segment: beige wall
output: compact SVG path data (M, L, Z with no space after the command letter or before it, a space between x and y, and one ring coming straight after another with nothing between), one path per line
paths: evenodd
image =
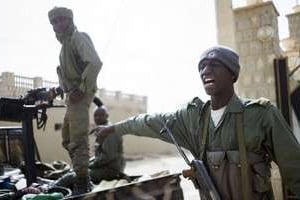
M234 22L235 22L234 18L234 14L232 8L232 1L230 0L215 0L215 8L216 18L217 34L217 38L218 44L219 44L231 47L231 48L236 49L235 36L235 26Z
M37 131L35 119L33 122L35 138L42 161L47 162L52 162L56 160L62 160L70 162L67 152L61 147L61 130L55 130L55 124L61 125L62 124L65 111L65 108L51 108L47 110L48 119L45 131L41 129ZM121 91L111 91L104 89L100 89L96 94L103 102L108 109L110 116L110 121L115 122L123 120L134 115L147 112L147 97L138 95L122 93ZM0 78L0 95L7 97L17 97L24 96L28 90L39 87L46 87L57 86L57 83L45 81L40 77L31 78L19 76L11 72L4 72ZM125 154L143 154L166 153L174 152L177 150L173 147L174 146L158 140L143 137L131 136L124 136L124 148ZM90 109L90 126L94 128L93 113L95 109L95 105L93 103ZM0 121L0 126L22 125L20 123L16 123ZM90 136L91 150L92 155L95 137ZM55 101L55 104L64 105L63 101Z

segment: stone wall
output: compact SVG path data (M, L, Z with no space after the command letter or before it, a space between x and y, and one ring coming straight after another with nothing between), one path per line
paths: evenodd
M289 32L290 38L294 40L295 41L294 48L295 50L299 50L300 48L300 5L296 5L293 9L293 13L287 14L286 16L288 19L289 28Z
M289 67L292 74L292 80L294 81L291 86L291 90L292 92L295 87L295 86L299 85L300 75L300 23L300 5L298 5L293 8L293 12L289 14L286 15L287 19L288 19L289 29L289 37L282 40L281 43L284 49L284 55L289 58L288 59ZM298 80L298 84L294 83L295 81L293 80Z
M273 59L280 56L279 35L278 37L277 19L278 13L272 2L266 2L239 8L234 10L235 19L236 42L237 50L240 54L241 72L239 80L236 85L237 91L239 95L251 98L257 98L262 96L268 98L274 102L276 97L275 92L275 79L273 67Z

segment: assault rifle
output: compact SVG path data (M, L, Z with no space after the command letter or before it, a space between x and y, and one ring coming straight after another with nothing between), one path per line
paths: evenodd
M195 188L199 190L199 196L200 194L202 200L221 200L221 198L216 189L211 179L203 162L204 161L194 159L190 162L186 155L178 144L173 135L167 124L173 125L176 119L174 119L171 121L164 122L162 119L161 122L163 126L160 132L162 134L166 132L174 144L181 155L185 161L191 168L192 169L187 170L183 170L182 175L186 178L190 178L193 182Z

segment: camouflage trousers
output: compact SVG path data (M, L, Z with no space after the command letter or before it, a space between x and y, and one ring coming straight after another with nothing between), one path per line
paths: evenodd
M94 94L86 94L82 100L75 104L68 101L68 94L67 97L67 108L64 120L62 131L62 145L68 152L72 162L73 168L76 173L78 177L84 177L88 175L89 151L89 142L88 138L89 122L89 107L94 97Z

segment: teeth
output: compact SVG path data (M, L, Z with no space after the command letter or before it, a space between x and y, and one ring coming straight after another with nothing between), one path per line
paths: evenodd
M210 82L214 80L210 78L206 78L205 80L204 78L204 82Z

